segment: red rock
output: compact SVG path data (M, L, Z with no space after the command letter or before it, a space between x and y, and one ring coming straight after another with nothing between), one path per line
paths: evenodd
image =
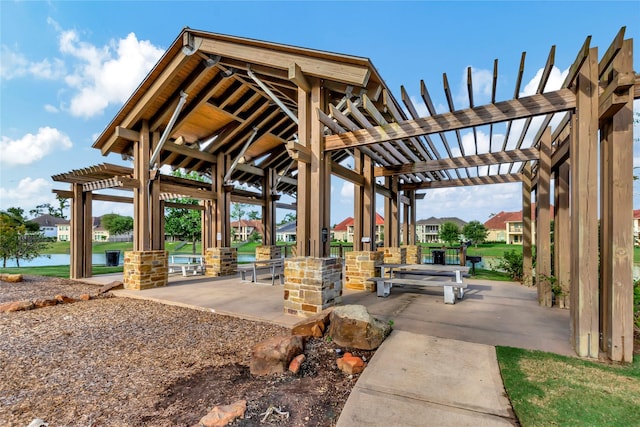
M88 294L83 294L79 296L79 299L83 301L87 301L91 299L91 296Z
M73 298L62 295L57 295L54 297L58 302L63 303L74 303L78 301L78 300Z
M0 305L0 312L11 312L29 310L34 308L34 302L27 300L21 301L16 301L5 303Z
M292 329L292 335L300 335L318 337L322 337L329 321L330 310L325 311L303 320L294 325Z
M339 369L348 374L357 374L362 372L366 366L366 364L360 357L354 356L350 353L345 353L342 358L337 359L337 365Z
M303 362L305 361L306 357L304 354L300 354L293 359L289 365L289 369L293 374L297 374L299 371Z
M39 299L34 301L34 308L41 308L46 307L53 306L58 304L58 300L56 299Z
M304 337L300 335L295 335L291 336L279 336L271 338L260 343L253 347L250 362L250 371L252 375L268 375L276 373L282 373L287 370L292 359L304 351Z
M246 407L247 403L246 400L240 400L228 405L214 407L209 413L200 420L200 425L207 427L218 427L225 426L235 420L236 418L243 417L246 411Z

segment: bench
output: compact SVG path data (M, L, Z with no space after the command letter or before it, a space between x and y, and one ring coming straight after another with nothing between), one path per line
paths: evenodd
M169 270L168 273L180 272L181 270L182 275L186 277L188 273L192 273L194 275L200 274L204 274L205 270L204 259L201 255L170 255L171 262L168 266ZM185 260L184 263L177 262L175 261Z
M280 280L280 284L284 284L284 263L282 259L273 259L271 260L265 260L257 261L247 264L239 265L237 269L242 281L248 281L258 283L258 274L271 274L271 285L275 285L275 277L278 276ZM246 277L247 273L252 277L249 281Z
M367 280L376 281L377 297L386 297L388 296L393 285L399 286L406 285L424 287L442 287L444 291L444 302L447 304L455 304L456 298L463 299L464 295L464 291L467 287L467 284L461 281L431 280L424 279L400 278L394 278L374 277Z

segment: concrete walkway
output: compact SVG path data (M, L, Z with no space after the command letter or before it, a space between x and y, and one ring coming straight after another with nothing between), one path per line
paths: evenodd
M358 380L340 416L337 426L412 426L515 425L516 421L505 393L495 354L496 345L542 350L568 355L574 355L569 343L569 311L537 306L536 290L514 283L483 281L470 279L465 299L453 305L444 305L442 290L407 287L394 287L389 298L378 298L375 293L344 290L343 304L363 304L371 314L383 321L393 321L394 330L377 351ZM245 283L235 278L213 278L172 276L168 287L139 291L120 290L113 292L119 296L139 298L211 311L252 320L264 321L290 327L301 318L284 314L282 288L278 285ZM97 276L91 280L99 284L122 279L121 275Z

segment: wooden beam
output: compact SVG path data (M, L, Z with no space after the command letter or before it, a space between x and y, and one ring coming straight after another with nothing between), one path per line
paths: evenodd
M286 147L286 148L289 153L291 158L294 160L306 163L311 163L311 152L309 148L301 144L297 143L293 141L288 141Z
M548 127L542 136L540 147L540 156L538 172L538 183L536 195L536 280L538 295L538 304L548 307L552 307L553 303L552 298L552 293L550 278L552 275L551 266L550 233L550 186L551 164L551 131Z
M304 74L301 67L296 63L291 63L288 68L288 76L289 80L296 84L299 88L306 92L311 92L311 87Z
M130 141L138 141L140 137L140 136L139 132L120 126L116 126L115 131L115 135L119 138L121 138Z
M331 173L343 179L356 185L363 186L365 182L364 177L353 170L347 168L335 162L332 162L331 169Z
M196 188L188 187L166 182L160 181L160 193L168 193L196 199L203 200L212 199L216 197L215 192L211 190L207 190L200 188Z
M421 182L423 183L406 183L400 185L400 190L414 190L436 188L458 187L480 185L511 183L520 182L522 178L521 173L511 173L513 174L508 174L489 176L472 177L466 178L448 180Z
M436 133L513 120L539 115L570 110L575 107L575 95L570 89L562 89L557 91L534 95L514 100L506 101L429 117L365 129L338 135L326 136L326 150L343 149L347 147L359 146Z
M163 147L163 150L182 155L190 158L202 160L209 163L214 164L217 160L216 156L211 154L207 152L202 151L196 148L190 148L184 145L179 145L174 143L170 141L166 141Z
M534 148L527 148L503 152L488 153L436 160L432 160L396 166L392 166L376 167L376 176L385 176L414 173L419 172L427 172L459 168L493 165L498 164L518 162L532 160L537 160L539 156L538 150Z
M204 38L200 47L200 51L232 58L253 64L257 64L287 70L292 63L298 64L301 71L307 75L332 80L363 87L367 85L371 72L368 67L325 59L313 57L299 53L285 52L275 48L270 50L265 48L223 40Z
M83 192L113 188L122 188L131 189L135 188L139 185L138 180L132 178L124 177L115 177L102 180L94 181L82 184Z

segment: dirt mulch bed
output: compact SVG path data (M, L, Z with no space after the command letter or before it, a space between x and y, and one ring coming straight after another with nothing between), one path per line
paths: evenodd
M233 426L283 425L292 426L334 426L357 377L344 374L336 368L336 345L321 339L308 341L305 351L307 358L297 376L290 373L266 377L252 377L249 372L251 347L266 338L289 333L288 329L270 324L248 321L201 311L124 298L104 298L26 311L0 314L0 426L26 426L35 418L40 418L55 426L192 426L214 406L229 404L240 399L248 400L245 418L234 421ZM53 297L54 293L72 296L98 291L96 286L60 279L27 276L23 283L0 283L0 301ZM261 421L270 404L290 413L288 418L274 414ZM352 351L368 360L373 352Z

